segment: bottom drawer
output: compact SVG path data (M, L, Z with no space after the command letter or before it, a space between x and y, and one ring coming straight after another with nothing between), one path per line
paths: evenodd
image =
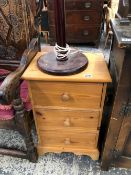
M77 148L81 149L86 148L95 148L97 147L98 135L97 131L93 132L95 133L91 133L88 131L73 131L64 129L62 130L51 130L39 131L40 140L39 144L44 147L45 146L54 146L69 147L73 149L73 148Z
M66 25L66 38L67 42L78 42L76 43L83 42L89 42L99 40L100 32L100 27L97 26L89 27L86 25ZM55 38L55 28L54 26L50 26L50 38Z

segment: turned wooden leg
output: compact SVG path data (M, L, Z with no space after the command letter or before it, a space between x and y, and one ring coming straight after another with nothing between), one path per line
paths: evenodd
M22 136L23 136L27 149L27 158L32 162L36 162L38 158L38 156L36 148L35 148L31 134L31 130L29 123L30 120L27 114L28 112L25 111L22 100L20 98L18 99L14 99L13 101L13 105L15 112L15 118L17 129Z

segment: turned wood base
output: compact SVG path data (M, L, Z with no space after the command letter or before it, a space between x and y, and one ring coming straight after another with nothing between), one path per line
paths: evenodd
M44 72L49 74L56 75L72 75L78 73L82 71L86 68L88 64L88 60L86 56L80 52L74 51L76 53L70 54L69 54L66 61L59 61L56 59L56 55L55 52L50 52L45 55L40 56L40 57L37 62L39 69Z

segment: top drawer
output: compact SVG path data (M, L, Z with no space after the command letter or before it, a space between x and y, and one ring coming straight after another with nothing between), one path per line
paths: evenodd
M32 93L33 103L36 106L52 106L76 108L88 108L99 109L101 104L101 98L103 86L103 84L99 83L74 83L54 82L47 82L35 81L31 81L30 84Z
M103 4L103 0L65 0L65 10L91 10L98 9L102 9ZM48 10L53 10L54 6L54 0L48 0Z

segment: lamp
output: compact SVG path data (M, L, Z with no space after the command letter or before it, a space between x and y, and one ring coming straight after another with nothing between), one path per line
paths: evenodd
M49 74L56 75L70 75L78 73L82 71L86 68L88 64L88 60L86 56L79 51L70 49L70 48L67 43L66 45L65 26L65 13L64 0L54 0L55 21L56 33L56 44L54 48L54 51L50 52L45 55L43 55L39 58L37 63L40 70Z

